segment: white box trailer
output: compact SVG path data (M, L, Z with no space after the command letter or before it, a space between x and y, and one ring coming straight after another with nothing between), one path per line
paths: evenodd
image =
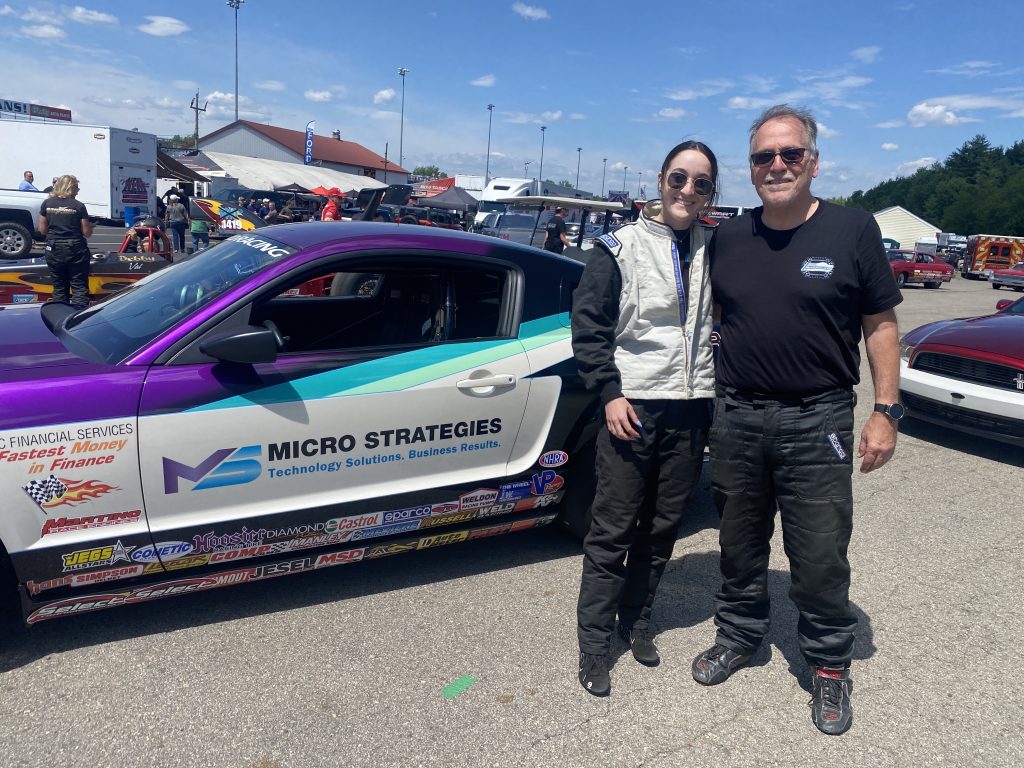
M16 188L25 170L33 171L38 189L50 186L53 178L67 174L77 176L80 184L79 200L85 204L91 217L123 223L126 208L134 208L141 214L156 211L157 139L155 135L111 127L21 120L0 120L0 186Z

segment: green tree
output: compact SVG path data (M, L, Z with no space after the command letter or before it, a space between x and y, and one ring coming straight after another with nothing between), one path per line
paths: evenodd
M439 169L439 167L435 165L431 165L427 166L418 166L412 170L413 175L420 176L430 179L434 179L447 178L447 174Z

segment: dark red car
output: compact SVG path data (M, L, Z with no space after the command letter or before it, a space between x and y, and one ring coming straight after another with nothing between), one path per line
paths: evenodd
M939 288L944 283L951 282L954 270L952 266L926 253L903 250L889 249L887 253L897 283L901 288L908 284L924 284L926 288Z

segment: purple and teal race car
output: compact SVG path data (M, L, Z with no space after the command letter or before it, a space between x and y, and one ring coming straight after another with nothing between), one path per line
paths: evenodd
M577 534L583 530L593 485L592 447L598 403L581 386L571 352L569 321L571 294L583 271L580 263L546 252L476 235L387 224L350 222L284 225L234 236L190 259L155 272L103 302L78 312L63 304L0 307L0 476L6 489L0 523L2 571L14 571L27 623L506 533L558 521Z

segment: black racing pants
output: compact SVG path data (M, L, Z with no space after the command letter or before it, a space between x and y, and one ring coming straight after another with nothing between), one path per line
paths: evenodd
M604 426L597 436L596 455L597 486L590 530L584 541L583 573L577 611L580 652L599 654L608 653L617 611L622 625L639 629L649 627L655 592L674 545L681 519L699 479L711 416L711 400L630 400L642 424L639 440L624 441L613 438Z
M800 648L810 664L821 666L846 666L852 658L856 620L848 604L850 569L847 554L852 528L853 392L839 391L793 401L748 396L733 391L718 394L710 439L712 489L721 520L720 534L722 586L716 600L717 642L737 652L752 652L768 632L770 621L767 575L776 508L781 512L784 548L790 562L791 582L790 596L799 611L798 630Z
M45 257L53 287L52 301L70 303L77 307L86 307L89 301L88 281L90 258L87 243L81 239L55 239L47 242L45 249Z

